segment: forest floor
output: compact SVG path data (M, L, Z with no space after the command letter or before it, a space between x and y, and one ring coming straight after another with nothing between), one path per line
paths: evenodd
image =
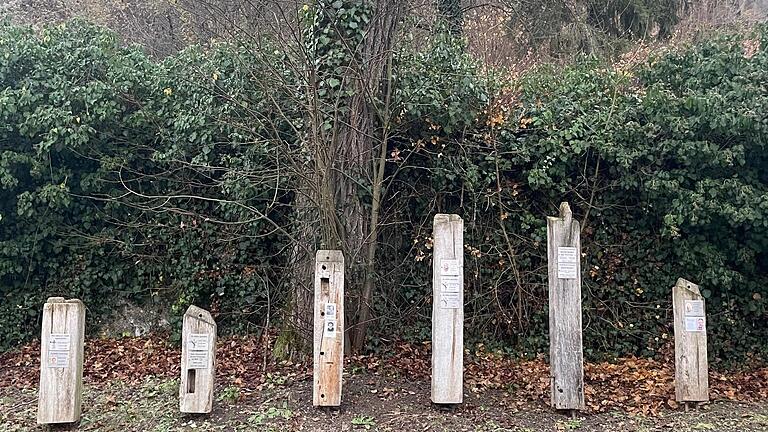
M754 368L747 372L710 374L712 403L686 412L674 402L674 385L666 362L629 358L610 363L585 364L586 411L573 418L548 408L548 370L543 359L521 360L484 352L466 352L464 404L445 408L430 403L429 345L393 344L388 354L350 357L345 367L342 407L335 409L312 408L311 368L303 364L263 362L265 352L254 338L230 338L217 345L217 389L213 412L206 416L182 416L178 410L178 350L158 338L130 338L90 341L86 345L85 384L82 419L78 425L58 426L51 430L110 431L400 431L415 432L438 431L710 431L768 431L768 368ZM32 344L18 351L0 355L0 432L45 431L36 424L39 345Z

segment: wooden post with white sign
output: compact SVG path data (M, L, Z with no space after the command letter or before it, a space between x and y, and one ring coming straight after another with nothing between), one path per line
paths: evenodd
M556 409L565 410L583 410L585 406L584 389L582 334L581 287L581 265L580 224L572 218L572 213L568 203L564 202L560 205L558 217L547 217L547 232L549 304L550 360L551 386L551 406Z
M340 406L341 402L344 347L344 260L342 252L338 250L318 250L316 256L316 262L314 292L314 352L313 383L313 406Z
M76 299L69 300L59 297L50 297L44 305L42 318L40 382L37 424L73 423L80 420L82 400L85 320L85 308L83 303Z
M675 383L676 401L685 403L688 408L688 402L705 402L709 401L707 345L705 301L699 290L699 286L680 277L673 289L673 303L675 346Z
M432 314L432 362L431 401L436 404L459 404L463 402L463 321L464 317L463 302L463 220L456 214L436 214L433 223L433 305Z
M182 344L181 375L179 395L180 401L180 409L181 413L205 414L211 412L213 403L216 360L217 325L209 312L191 304L184 315L182 329Z

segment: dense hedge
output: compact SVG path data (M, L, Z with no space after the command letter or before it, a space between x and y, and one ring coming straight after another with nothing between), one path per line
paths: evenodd
M465 218L467 336L521 353L547 352L545 215L554 215L559 202L568 200L583 225L585 349L589 357L630 354L653 355L671 341L670 288L679 276L700 283L708 300L710 343L715 359L766 353L768 264L768 30L753 35L720 37L661 57L635 70L619 72L593 59L565 68L542 67L511 83L488 74L451 37L439 36L417 48L405 45L395 58L395 105L402 107L391 143L376 308L380 321L370 345L375 349L384 334L428 338L431 291L431 217L436 212L457 212ZM5 25L0 28L0 302L0 346L7 347L34 336L43 299L52 294L81 297L94 314L105 316L119 299L167 302L174 317L191 301L212 307L228 330L262 322L267 310L282 307L288 287L282 281L287 239L263 218L254 218L251 208L268 208L270 219L284 225L290 220L291 180L274 174L280 162L274 142L300 142L290 127L281 127L274 102L278 100L280 115L292 115L291 95L265 94L269 86L258 82L258 67L284 65L278 51L225 45L206 50L193 48L163 61L152 60L137 49L123 48L109 32L80 23L37 31Z
M279 221L284 211L271 176L272 162L253 123L242 119L242 108L207 91L212 83L257 98L255 90L247 88L246 73L237 74L237 63L210 53L209 57L194 49L164 62L151 61L141 50L122 48L114 34L78 21L39 32L7 25L0 27L0 172L0 278L2 288L0 344L4 348L32 337L37 331L42 302L51 294L82 298L92 315L106 317L121 300L154 301L170 305L174 321L190 302L204 302L219 310L227 327L239 327L242 315L229 321L232 310L247 316L261 311L270 296L277 279L268 261L284 246L280 238L262 236L270 227L247 212L244 206L273 201L271 218ZM263 181L249 181L232 173L263 175ZM226 78L214 80L213 71ZM229 172L215 167L230 166Z
M671 288L679 276L701 283L708 301L710 346L716 359L732 359L733 353L766 353L768 250L768 63L766 29L746 40L735 36L719 37L678 53L669 53L634 71L616 71L592 60L560 70L544 66L511 85L486 115L487 124L456 136L437 115L411 129L412 145L422 133L425 146L404 145L416 155L404 154L415 167L400 176L401 193L409 198L392 206L402 213L396 219L414 221L410 234L416 241L404 246L416 260L411 271L420 278L413 288L402 290L401 301L413 303L413 310L421 311L418 322L427 323L430 308L418 303L429 297L429 216L437 211L460 213L466 220L468 315L473 332L500 335L495 340L514 341L515 352L547 352L546 215L555 215L559 201L570 201L576 217L583 222L585 351L589 356L630 354L653 355L671 342ZM430 330L422 324L420 338Z

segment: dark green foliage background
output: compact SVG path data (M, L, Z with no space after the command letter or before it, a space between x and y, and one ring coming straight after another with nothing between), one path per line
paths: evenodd
M242 317L258 313L267 306L267 296L279 279L269 263L285 244L281 238L264 234L273 230L243 207L267 205L271 217L279 222L285 212L273 180L250 181L258 173L267 173L274 167L266 145L270 138L253 120L243 120L246 109L258 109L258 89L247 87L249 72L238 71L236 61L214 51L204 54L194 48L164 62L152 61L138 49L122 49L113 34L78 21L38 33L6 25L0 28L0 201L0 279L2 283L0 346L9 347L36 335L42 303L51 295L82 298L92 316L107 317L121 300L168 304L173 326L188 304L198 302L217 309L228 328L242 328ZM211 86L219 86L238 99L238 104L216 97ZM171 200L154 197L167 195L179 196Z
M565 68L541 67L510 83L482 70L457 39L444 34L403 46L394 60L397 131L391 140L376 300L378 325L369 342L374 350L394 335L421 340L429 338L431 305L431 218L437 212L456 212L465 219L467 337L523 355L548 351L545 216L554 214L560 201L569 201L577 218L583 222L585 350L589 358L659 354L672 342L670 288L680 276L701 284L707 297L709 340L715 362L768 355L768 288L768 30L762 28L753 35L720 37L660 57L632 71L618 71L592 58ZM226 332L261 326L266 313L283 307L290 288L284 282L288 239L252 210L257 208L282 227L290 225L291 179L270 175L281 167L279 149L301 143L282 115L301 121L288 86L274 87L259 80L287 62L278 49L223 45L207 49L193 48L159 62L134 49L121 47L113 34L80 22L38 31L6 25L0 27L0 291L0 347L8 348L35 336L43 300L52 294L82 298L92 315L108 317L115 304L123 300L167 303L173 325L190 302L213 308ZM294 79L289 69L280 72L286 83Z

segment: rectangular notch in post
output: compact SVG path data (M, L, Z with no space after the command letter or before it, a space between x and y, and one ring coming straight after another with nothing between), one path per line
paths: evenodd
M330 295L330 279L327 277L321 277L321 294L322 298L328 298ZM321 309L320 313L321 317L325 318L326 312L325 313L324 303L320 304ZM321 267L323 271L327 271L327 265L324 263ZM322 344L321 346L320 356L324 356L325 352L322 349ZM332 364L332 362L327 362L326 360L326 364Z
M330 278L328 277L321 277L321 295L325 298L327 299L330 295ZM324 271L326 266L326 264L322 265Z
M194 369L189 369L187 372L187 393L191 394L195 393L195 384L196 370Z
M321 317L325 317L324 303L330 300L330 275L331 271L329 267L330 267L331 263L324 263L320 265L320 297L324 300L320 302L320 313Z

